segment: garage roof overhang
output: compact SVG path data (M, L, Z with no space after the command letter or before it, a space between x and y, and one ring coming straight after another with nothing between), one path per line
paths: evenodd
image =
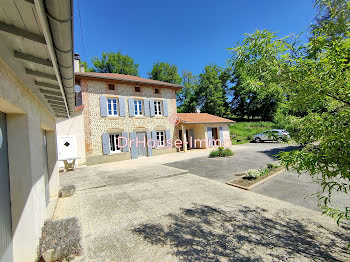
M74 114L75 97L74 90L73 47L73 20L72 22L73 9L72 0L2 0L0 6L3 12L0 15L0 41L4 44L0 51L0 55L13 71L29 90L31 90L56 117L68 117Z

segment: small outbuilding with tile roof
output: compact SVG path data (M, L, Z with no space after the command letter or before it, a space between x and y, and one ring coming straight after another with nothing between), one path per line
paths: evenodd
M181 140L184 142L182 150L187 151L187 149L200 148L207 148L215 146L220 141L222 146L227 147L231 145L229 125L234 123L234 121L228 119L205 113L178 113L174 119L174 123L177 125L176 131Z

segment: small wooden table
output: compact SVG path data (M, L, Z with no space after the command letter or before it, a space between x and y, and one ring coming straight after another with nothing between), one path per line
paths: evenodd
M69 171L74 171L75 169L75 164L76 160L80 158L81 157L71 157L69 158L64 158L58 159L59 161L63 161L64 165L64 168L66 172Z

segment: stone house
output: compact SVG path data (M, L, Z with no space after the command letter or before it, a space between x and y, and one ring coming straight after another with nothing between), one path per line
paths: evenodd
M59 138L59 144L66 143L64 139L60 143L60 137L65 138L73 135L77 145L78 165L91 165L143 157L147 157L195 148L205 148L209 146L207 142L189 144L185 143L177 147L174 142L178 139L184 141L194 139L229 139L229 131L228 124L233 123L233 121L207 114L196 113L192 114L177 114L176 93L182 86L134 76L110 73L83 72L83 68L79 68L79 61L77 55L75 70L75 81L77 90L76 97L76 116L68 120L64 120L57 124L57 130Z

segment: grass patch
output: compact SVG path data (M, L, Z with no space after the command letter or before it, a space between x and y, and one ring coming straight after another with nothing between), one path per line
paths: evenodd
M234 154L231 149L227 148L226 149L220 148L217 149L212 151L211 151L209 155L210 158L221 157L226 157L233 156Z
M262 121L258 121L260 122L237 122L231 125L230 126L230 134L231 140L233 144L239 144L248 143L252 140L253 136L254 135L262 132L267 130L277 128L276 124L272 122Z

